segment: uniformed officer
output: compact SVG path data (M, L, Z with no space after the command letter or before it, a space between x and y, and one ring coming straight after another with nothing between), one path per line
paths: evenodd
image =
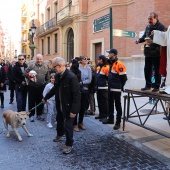
M97 97L99 112L99 116L95 117L95 119L100 119L101 121L107 118L108 104L108 85L107 81L108 79L109 65L106 65L106 57L104 55L100 55L98 58L98 65L96 69L96 83Z
M108 85L109 89L108 96L108 106L109 104L108 112L109 116L107 121L114 122L114 103L116 108L117 113L115 126L113 128L116 130L120 128L121 118L122 114L121 97L121 91L123 91L124 86L127 80L126 69L125 65L117 58L118 51L115 49L113 48L108 51L106 51L110 54L108 55L110 63L110 68L108 76Z

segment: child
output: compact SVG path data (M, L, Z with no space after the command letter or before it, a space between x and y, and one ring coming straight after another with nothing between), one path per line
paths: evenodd
M56 113L55 98L55 96L51 97L49 100L48 99L46 104L47 110L47 127L51 128L53 127L52 124L52 116L55 112ZM47 84L44 89L43 93L43 97L47 96L46 95L54 85L55 77L55 73L51 73L50 76L50 83Z

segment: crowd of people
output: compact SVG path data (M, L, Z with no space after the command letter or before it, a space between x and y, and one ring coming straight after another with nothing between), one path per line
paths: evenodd
M86 56L75 57L68 66L63 58L57 57L47 63L44 62L42 54L37 54L35 62L26 63L26 58L22 55L18 55L18 60L14 60L10 63L6 64L1 60L0 67L0 81L1 85L0 89L1 101L1 108L4 108L4 94L7 89L7 85L9 86L10 94L10 99L9 104L12 104L16 100L18 112L28 110L30 113L30 122L34 122L36 117L37 120L44 121L46 118L47 127L52 129L53 125L52 118L54 114L56 116L57 128L56 126L57 135L52 141L57 142L64 134L66 137L66 144L63 150L64 153L70 153L73 145L73 131L78 132L81 130L86 130L86 127L83 122L85 114L91 115L95 115L95 93L97 93L97 99L99 111L99 116L94 117L105 124L109 123L114 124L114 102L116 107L117 115L116 122L114 128L116 130L120 128L122 112L121 103L121 93L127 79L126 74L126 68L122 62L118 60L117 56L118 52L115 48L108 51L109 55L108 58L103 55L98 56L96 65L94 61L90 61ZM43 113L45 109L47 116L45 117ZM28 101L28 109L27 106L27 99Z
M84 118L85 114L95 116L95 94L96 92L99 112L99 115L94 118L105 124L115 124L113 128L115 130L119 130L121 123L122 112L121 99L121 92L124 91L124 87L127 80L126 69L125 65L118 59L118 53L117 49L113 48L108 51L108 56L99 55L96 62L95 61L91 61L85 56L76 57L72 59L71 63L67 63L62 57L55 57L52 61L44 62L42 54L37 54L35 62L26 63L26 61L23 55L18 55L18 61L14 60L11 63L0 60L0 90L1 108L4 108L4 93L7 89L5 85L9 85L10 95L9 105L14 102L14 96L16 93L17 110L18 112L27 110L27 96L28 98L28 110L30 113L30 122L35 122L35 116L37 120L44 121L43 111L45 107L47 115L46 118L47 128L53 128L52 116L56 115L57 127L56 125L57 134L53 141L58 142L65 134L66 140L63 153L67 154L71 152L73 147L73 131L78 132L87 128L84 123ZM145 42L144 48L145 62L144 74L146 82L145 87L140 90L144 91L149 90L153 87L152 92L158 92L160 87L161 81L160 67L161 63L160 58L161 53L160 48L169 32L160 32L166 30L164 25L159 22L157 13L151 12L148 18L149 25L147 25L144 35L136 41L136 44ZM153 75L153 67L154 69L154 80L152 79ZM166 78L166 73L161 76ZM116 120L114 117L116 112ZM162 39L163 42L158 42ZM165 86L165 81L163 82Z

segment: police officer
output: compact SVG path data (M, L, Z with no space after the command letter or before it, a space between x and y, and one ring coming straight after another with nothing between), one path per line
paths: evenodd
M98 58L98 65L96 69L96 83L97 97L99 112L99 116L95 117L95 119L99 119L102 120L107 118L108 104L108 87L107 82L109 69L109 65L106 65L106 57L104 55L100 55ZM111 121L110 123L112 123Z
M121 91L123 91L124 86L127 80L126 69L125 65L117 58L118 51L115 49L113 48L106 52L110 53L109 54L110 68L108 76L108 85L109 89L108 96L108 106L109 104L108 112L109 114L108 121L113 122L114 122L114 103L116 108L117 113L116 122L115 126L113 128L116 130L120 128L121 118L122 114L121 99Z

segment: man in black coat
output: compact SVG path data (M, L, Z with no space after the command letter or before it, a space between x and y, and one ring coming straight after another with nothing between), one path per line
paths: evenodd
M65 134L66 136L66 140L65 145L63 151L64 154L67 154L71 152L73 147L73 125L74 119L77 113L79 112L80 108L80 94L79 83L76 75L66 68L65 64L66 64L64 59L60 57L56 57L55 59L54 57L52 64L54 69L57 73L55 77L55 81L54 86L45 97L42 101L45 102L55 94L56 105L57 113L57 135L53 141L56 142Z
M14 99L15 84L13 76L13 69L15 65L16 61L14 60L13 60L10 66L9 65L7 76L9 80L9 84L10 96L10 100L9 104L12 104Z
M18 58L18 63L17 61L13 69L13 79L15 82L15 87L17 103L17 110L18 112L22 111L26 111L26 107L27 91L27 87L25 77L25 71L27 67L27 65L25 63L25 59L23 55L19 55Z
M154 30L164 31L165 30L165 26L161 23L160 23L158 19L158 15L154 12L152 12L149 14L148 21L149 25L147 25L143 36L137 40L136 39L136 44L145 42L144 48L145 62L144 72L145 78L146 84L145 82L145 87L141 89L142 91L149 90L150 90L153 85L153 89L152 92L158 92L161 81L161 75L159 74L160 60L160 45L158 45L154 43L152 43L153 37L154 36L150 33ZM155 82L152 86L151 78L152 74L152 69L154 65L155 75Z

